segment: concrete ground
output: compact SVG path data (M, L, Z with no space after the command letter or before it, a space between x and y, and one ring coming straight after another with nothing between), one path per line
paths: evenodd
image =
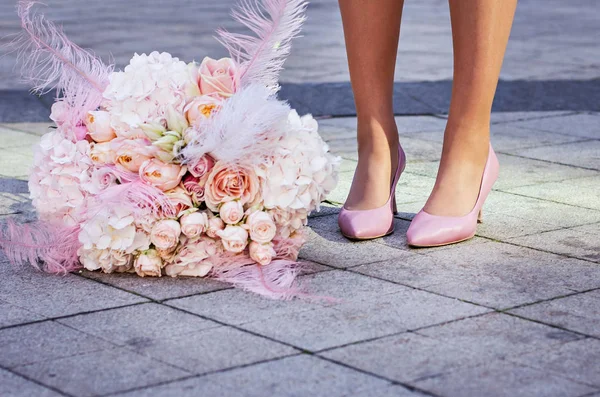
M311 238L300 254L309 269L300 279L310 293L338 298L337 303L275 302L209 280L156 278L83 272L62 277L43 274L28 268L13 268L0 256L0 396L363 396L600 396L600 65L595 36L600 28L595 1L521 1L492 120L492 140L501 162L501 176L484 208L484 221L474 239L460 245L416 250L406 247L405 232L414 213L420 209L432 188L439 158L452 65L446 2L440 0L408 1L397 77L397 120L409 163L397 189L399 211L394 235L368 242L351 243L337 232L336 215L349 187L356 158L355 125L336 3L323 0L311 4L305 38L300 39L283 78L285 94L293 105L321 116L321 134L344 159L340 182L323 211L310 217ZM81 43L105 56L111 48L120 66L134 50L166 49L190 60L198 52L183 42L198 39L203 50L218 53L207 33L225 22L229 2L182 2L194 12L180 12L168 2L128 2L130 12L121 12L122 2L110 0L95 4L78 0L55 0L53 14ZM32 147L47 128L48 100L28 97L14 77L10 56L0 60L0 221L9 217L25 221L34 218L27 191L26 177L32 160ZM0 36L17 30L11 7L0 3ZM134 22L132 34L122 29Z

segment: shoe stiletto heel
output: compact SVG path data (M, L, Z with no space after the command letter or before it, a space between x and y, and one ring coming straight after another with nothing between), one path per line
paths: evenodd
M390 234L394 231L393 215L397 213L397 209L395 193L396 186L401 175L405 168L406 162L406 157L404 152L400 146L398 146L398 164L394 176L390 191L390 195L386 203L381 207L368 210L350 210L343 207L338 217L338 223L342 234L346 237L353 240L365 240L377 238Z
M464 216L460 217L448 217L432 215L422 210L414 217L407 232L407 241L409 245L417 247L429 247L440 246L459 242L473 238L476 232L477 224L482 222L482 207L498 176L499 170L499 163L491 145L490 144L488 158L483 173L478 197L474 207L471 212Z

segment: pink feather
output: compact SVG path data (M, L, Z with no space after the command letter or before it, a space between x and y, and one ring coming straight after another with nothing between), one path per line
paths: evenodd
M257 37L234 33L223 30L218 30L219 40L226 48L234 59L243 66L240 79L242 87L253 83L263 84L276 90L278 86L279 75L291 49L291 40L298 35L305 20L305 11L307 4L304 0L241 0L237 10L232 11L234 19L250 29Z
M18 59L22 65L22 76L25 81L33 85L32 91L42 95L56 88L63 99L73 110L70 119L66 121L70 126L75 127L82 121L88 111L96 109L101 104L103 92L109 82L109 76L113 70L113 66L106 65L98 58L90 52L81 48L69 40L60 27L49 21L43 16L31 12L32 7L38 2L28 1L18 1L18 12L23 29L7 47L12 52L17 52Z
M15 265L28 262L35 267L46 272L64 274L81 268L78 258L77 252L81 245L78 240L79 226L71 227L40 221L29 224L18 224L9 220L5 228L0 229L0 249L3 250L10 262Z

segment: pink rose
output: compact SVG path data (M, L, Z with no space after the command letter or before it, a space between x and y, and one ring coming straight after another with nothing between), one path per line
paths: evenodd
M180 220L181 228L183 234L188 238L193 239L198 237L207 230L209 221L208 216L205 212L196 212L184 215Z
M179 185L183 176L187 171L186 166L182 167L176 164L166 163L154 158L144 162L139 169L140 178L144 181L154 186L163 191L167 191L173 189L178 185Z
M56 125L60 127L67 121L69 117L69 113L71 112L71 107L64 101L57 101L51 106L51 110L50 119L54 121Z
M230 58L223 58L216 60L205 57L200 66L199 72L200 78L200 90L203 95L217 95L226 98L231 97L236 90L239 84L239 75L236 63Z
M178 218L183 212L194 206L191 196L187 192L186 190L179 186L178 186L173 189L166 191L165 194L168 198L172 205Z
M275 236L277 231L276 226L271 217L268 213L261 211L257 211L249 215L244 226L249 232L251 240L262 244L270 242Z
M92 172L90 180L86 183L81 186L90 193L96 195L107 188L115 184L116 184L116 176L110 168L105 167L105 168L96 169Z
M194 125L200 119L205 119L210 118L212 114L218 111L221 103L219 99L211 96L201 96L193 99L185 106L184 110L187 120L190 125Z
M190 173L197 178L201 178L205 175L209 173L214 166L215 162L211 156L206 154L198 160L195 164L191 164L188 168Z
M273 258L276 254L272 243L262 244L252 241L249 246L249 252L251 259L263 266L270 264Z
M112 164L114 159L115 155L111 147L110 141L105 143L92 143L90 151L90 158L95 165L99 166L108 164Z
M217 234L221 239L224 247L227 251L234 253L239 253L243 251L246 247L248 243L248 233L243 227L237 226L227 225L225 229L218 231Z
M181 184L186 191L190 194L195 205L199 206L202 201L204 201L205 187L206 181L208 176L206 175L202 178L197 178L190 174L187 174L183 179Z
M167 250L177 246L181 233L181 227L178 221L172 220L161 220L153 226L150 236L151 241L158 249Z
M243 206L240 201L232 201L223 204L220 209L219 213L220 217L225 223L230 224L236 224L240 222L244 216L244 211Z
M221 219L217 217L211 217L210 219L209 217L208 227L206 231L206 233L209 237L213 238L217 238L218 236L218 232L219 232L225 228L225 224L222 219Z
M93 140L97 142L106 142L116 138L115 130L111 127L110 118L110 114L105 111L89 111L85 120L85 124L87 127L88 133Z
M173 277L180 276L185 276L204 277L209 273L213 266L211 259L220 251L216 242L208 238L203 238L199 240L185 245L179 252L173 264L168 265L165 269L166 274Z
M134 263L134 268L137 274L142 277L146 276L161 277L162 261L156 250L147 250L137 258Z
M205 188L205 201L207 205L212 211L216 212L220 204L238 199L241 201L242 205L253 202L257 195L259 188L259 182L255 173L250 167L229 165L219 162L217 162L208 177Z
M118 167L126 171L137 173L140 169L141 165L152 157L155 151L155 149L147 139L125 139L121 138L119 139L115 139L110 142L111 148L114 153L113 163Z

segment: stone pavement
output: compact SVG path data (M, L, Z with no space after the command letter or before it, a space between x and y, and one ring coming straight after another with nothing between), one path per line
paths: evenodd
M328 396L600 396L600 68L597 43L600 21L596 0L521 0L493 113L492 138L501 163L501 176L486 204L484 221L474 239L459 245L417 250L406 247L405 232L414 213L420 209L432 188L440 152L452 71L448 13L446 0L407 1L396 78L396 118L409 163L397 189L399 210L394 235L368 242L351 243L337 232L336 215L350 185L356 158L355 124L339 15L334 0L312 0L304 36L297 41L284 73L282 95L301 111L332 117L320 119L321 133L343 160L340 184L321 213L311 216L311 238L300 254L308 270L300 279L310 293L338 298L336 303L287 302L271 301L210 280L155 278L83 272L62 277L43 274L30 268L14 268L0 256L0 396ZM123 66L134 51L165 50L187 60L225 55L210 35L219 26L235 29L227 14L233 0L219 1L49 0L48 16L61 23L74 40ZM0 222L10 217L25 221L36 218L28 198L26 179L32 159L32 147L47 128L48 98L29 97L13 71L14 57L0 57ZM18 30L12 1L0 1L0 38Z
M338 298L337 303L275 302L215 282L193 279L154 279L83 272L62 277L42 274L29 268L14 268L4 262L0 268L0 396L84 396L107 395L142 396L286 396L591 396L600 391L600 113L568 112L494 113L493 139L501 164L501 176L486 205L484 222L473 240L459 245L430 249L408 249L404 235L413 214L421 207L433 185L445 119L438 115L397 118L409 162L397 190L399 208L394 235L373 241L352 243L337 232L336 214L350 183L355 161L354 118L321 119L321 132L334 151L344 157L340 184L330 197L331 204L310 219L311 237L300 256L311 270L300 278L310 293ZM25 181L32 148L47 124L4 124L0 128L0 215L25 220L33 218Z

